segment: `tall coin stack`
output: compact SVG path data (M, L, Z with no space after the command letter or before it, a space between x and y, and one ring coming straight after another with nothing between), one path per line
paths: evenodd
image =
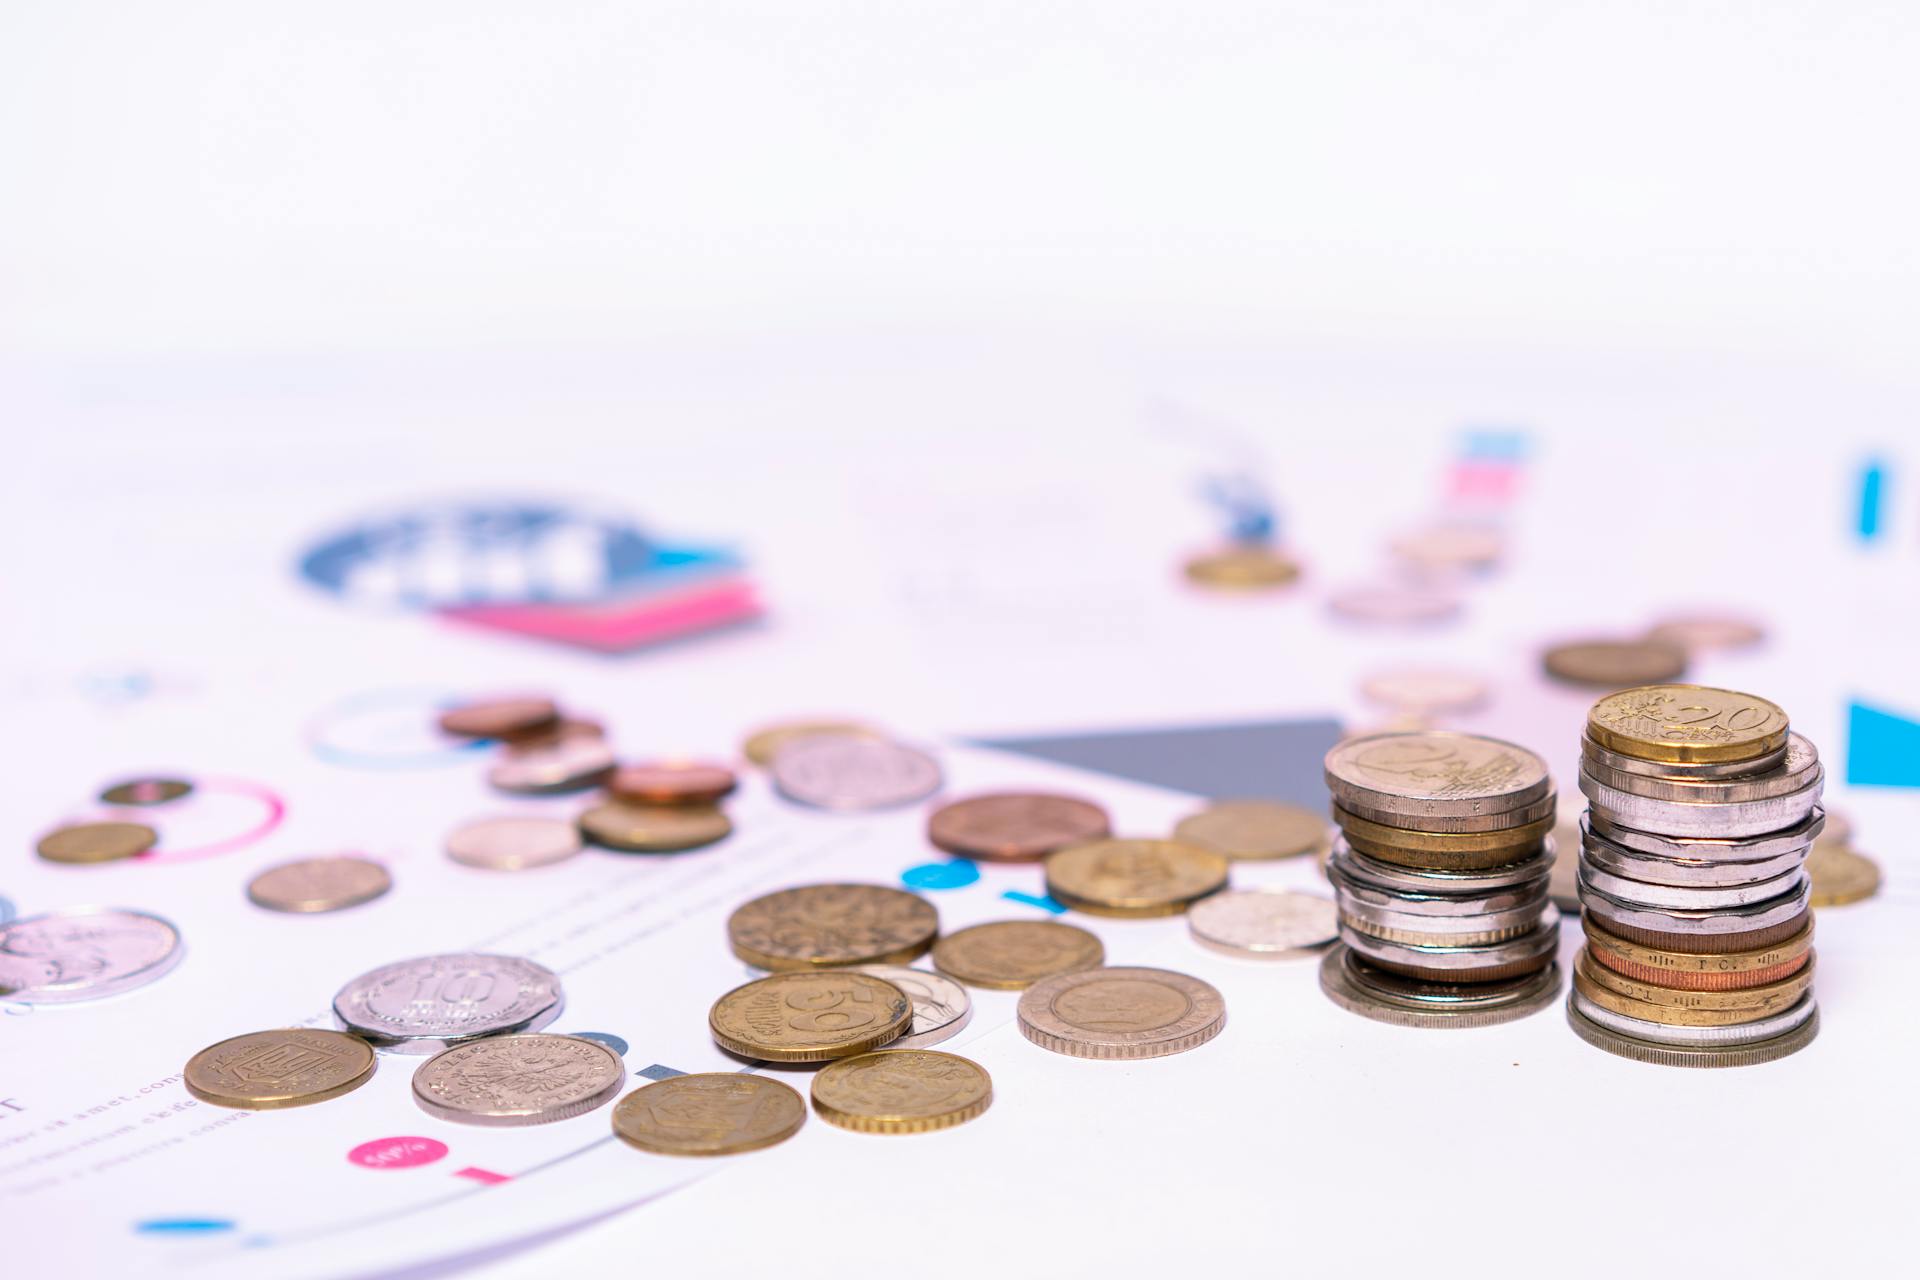
M1558 910L1547 900L1556 799L1545 763L1529 750L1495 739L1455 733L1414 732L1371 735L1342 742L1326 756L1325 773L1342 836L1335 841L1327 872L1335 890L1341 940L1322 961L1321 986L1335 1002L1364 1016L1401 1025L1467 1027L1508 1021L1545 1007L1558 995Z
M1775 1059L1804 1047L1817 1034L1809 879L1803 864L1826 819L1819 803L1824 775L1814 745L1790 729L1786 712L1766 699L1722 689L1672 684L1629 689L1600 699L1588 713L1579 785L1590 803L1583 821L1578 889L1587 941L1577 960L1568 1016L1576 1033L1594 1045L1628 1058L1671 1065L1734 1066Z

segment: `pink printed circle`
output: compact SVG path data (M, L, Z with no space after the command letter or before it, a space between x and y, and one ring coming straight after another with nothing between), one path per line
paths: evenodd
M376 1169L390 1169L411 1168L433 1163L445 1157L450 1149L445 1144L432 1138L413 1136L399 1136L377 1139L360 1144L347 1153L348 1160L362 1167Z

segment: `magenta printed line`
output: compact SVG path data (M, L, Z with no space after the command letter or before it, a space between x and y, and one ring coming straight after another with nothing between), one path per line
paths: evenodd
M255 825L229 838L185 849L157 848L132 860L152 864L168 864L220 856L241 850L263 839L280 825L286 815L286 804L276 792L263 785L240 779L224 778L193 778L197 790L247 797L263 805L263 816Z

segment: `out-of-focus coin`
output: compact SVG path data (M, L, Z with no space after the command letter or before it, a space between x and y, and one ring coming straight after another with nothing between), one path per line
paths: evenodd
M663 760L622 765L605 781L608 792L614 799L641 805L713 805L737 788L737 776L724 765L696 761Z
M610 745L601 737L573 736L527 745L507 745L487 771L487 781L494 789L511 794L561 794L590 788L606 780L616 767L616 758Z
M842 811L869 811L913 803L937 791L943 782L940 767L928 754L898 742L845 735L816 735L793 739L778 749L771 767L775 785L786 798L817 808Z
M742 985L720 997L711 1008L708 1026L718 1046L741 1057L774 1062L821 1062L865 1053L897 1039L911 1026L912 1004L904 992L883 980L852 970L782 973Z
M1328 845L1328 823L1321 814L1292 805L1256 800L1219 801L1181 820L1172 831L1176 841L1212 850L1235 860L1269 860L1317 853Z
M10 1000L35 1004L80 1001L121 994L154 981L172 969L185 953L178 930L163 918L137 911L86 907L55 911L14 919L0 926L0 995Z
M773 1146L797 1133L806 1119L806 1104L800 1094L788 1085L764 1076L735 1072L716 1072L676 1076L646 1085L624 1096L611 1113L614 1132L628 1144L653 1152L672 1155L709 1156L736 1154Z
M1836 842L1844 846L1850 846L1854 835L1854 825L1850 817L1839 811L1829 808L1823 808L1825 822L1819 833L1820 837Z
M504 815L472 820L452 830L446 838L445 849L451 860L472 867L490 870L515 871L544 866L570 858L582 850L582 841L577 824L562 819Z
M1806 869L1812 880L1811 905L1817 908L1839 906L1858 902L1876 895L1881 882L1880 868L1873 860L1835 841L1822 839L1815 841L1806 861Z
M69 825L55 830L42 837L37 845L38 856L49 861L72 864L98 863L123 859L143 854L157 843L158 835L154 828L143 824L127 822L89 822Z
M375 1070L376 1056L369 1044L354 1036L331 1030L288 1028L247 1033L217 1043L196 1053L185 1066L184 1083L191 1095L206 1103L249 1110L279 1109L321 1102L348 1093L366 1082Z
M1199 944L1232 956L1267 959L1297 957L1327 946L1338 937L1338 918L1334 901L1319 895L1269 888L1220 893L1197 902L1188 911L1189 932Z
M1429 716L1470 711L1484 704L1491 690L1486 680L1471 672L1433 668L1399 668L1374 673L1363 680L1360 690L1365 698L1379 705L1413 715Z
M1035 861L1059 849L1107 836L1110 830L1107 812L1096 804L1070 796L1049 793L1023 792L976 795L952 802L935 809L928 819L927 836L935 847L963 857L991 861Z
M247 897L257 905L270 910L289 913L325 913L359 905L384 895L392 887L392 879L385 867L368 859L346 856L329 856L295 860L269 868L256 875L247 886Z
M1053 1052L1084 1058L1135 1059L1164 1056L1190 1050L1220 1034L1226 1019L1225 1002L1215 987L1189 976L1155 968L1122 967L1097 969L1055 976L1029 987L1018 1003L1018 1023L1023 1036Z
M1343 741L1330 750L1324 761L1324 777L1337 802L1410 819L1483 816L1527 808L1545 799L1551 787L1547 766L1537 754L1515 744L1482 735L1429 731L1382 734Z
M500 1032L539 1030L557 1017L565 1001L558 976L541 965L519 957L474 953L456 953L413 958L381 966L350 981L334 996L333 1010L342 1027L388 1048L407 1053L431 1053L457 1043Z
M968 927L940 938L933 947L932 960L941 973L968 985L997 990L1020 990L1046 977L1098 967L1104 960L1104 949L1099 939L1084 929L1051 921L1002 921Z
M727 926L733 953L750 964L772 971L789 971L863 964L905 964L928 951L938 931L938 914L931 904L915 894L882 886L855 884L826 884L782 890L751 900L732 913Z
M1700 613L1672 616L1660 620L1647 633L1647 640L1676 646L1690 652L1713 650L1740 650L1759 645L1766 637L1765 627L1753 619L1737 615Z
M751 734L742 745L742 753L751 763L768 768L778 751L789 742L805 737L818 736L860 737L878 741L886 739L886 735L875 727L852 720L819 719L784 722L763 727Z
M610 801L590 808L579 814L578 823L583 834L594 843L617 850L636 852L673 852L704 846L726 838L732 831L731 821L718 809L708 806L642 806Z
M1375 625L1400 625L1405 626L1435 624L1453 619L1460 612L1461 602L1457 595L1434 588L1387 584L1374 586L1357 586L1341 590L1329 598L1329 606L1336 615L1351 621Z
M1789 724L1787 713L1771 701L1735 691L1687 684L1666 684L1625 690L1599 699L1588 712L1587 735L1605 749L1638 759L1686 764L1745 760L1766 755L1786 746Z
M811 1090L814 1109L821 1117L836 1126L863 1133L892 1134L923 1133L954 1127L985 1113L992 1100L992 1083L988 1072L970 1060L940 1051L891 1049L834 1062L816 1074Z
M102 803L119 806L150 806L168 803L189 795L194 789L189 781L174 778L152 777L123 780L104 789L98 797Z
M438 718L438 725L445 732L463 737L503 738L545 728L559 719L559 710L550 698L534 696L510 696L471 702L446 710Z
M1186 560L1184 571L1188 580L1202 587L1230 590L1265 590L1289 585L1300 577L1301 567L1298 562L1272 546L1262 543L1242 543L1198 554Z
M1487 568L1497 563L1504 555L1506 543L1499 531L1490 527L1462 524L1440 524L1401 535L1391 542L1390 549L1399 558L1421 568L1435 570L1474 570Z
M596 720L563 714L559 719L532 728L503 735L499 740L505 746L529 750L542 747L552 747L563 741L584 740L606 741L607 735L604 724Z
M1541 658L1546 674L1566 683L1595 688L1621 688L1627 686L1665 683L1678 679L1686 671L1687 652L1676 644L1650 640L1626 640L1592 639L1558 644L1547 649Z
M1227 886L1230 862L1223 854L1178 841L1119 839L1098 841L1071 847L1050 855L1045 862L1046 891L1061 903L1091 914L1127 917L1141 917L1180 914L1192 903Z
M495 1035L447 1049L422 1064L413 1074L412 1089L416 1103L429 1114L444 1120L487 1126L524 1126L559 1121L585 1114L612 1099L626 1082L626 1068L620 1056L607 1046L582 1038L551 1034Z
M972 1015L971 1000L963 986L941 974L899 965L862 965L855 970L889 982L907 994L913 1008L912 1021L908 1030L890 1044L899 1048L924 1048L950 1038L966 1027Z

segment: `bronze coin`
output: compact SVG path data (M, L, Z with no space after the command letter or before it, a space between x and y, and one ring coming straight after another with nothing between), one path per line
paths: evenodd
M538 730L553 724L559 717L557 706L551 699L537 696L513 696L471 702L447 710L438 717L438 725L444 732L464 737L503 738Z
M732 833L732 823L718 810L709 806L640 806L615 801L591 807L577 817L582 835L599 846L627 852L660 853L681 851L715 843Z
M694 761L662 760L619 766L606 782L606 789L616 800L646 805L712 805L737 789L737 776L723 765Z
M1107 836L1110 831L1108 815L1099 805L1069 796L1037 792L1007 792L972 796L942 806L929 815L927 837L935 847L959 856L988 861L1036 861L1062 848Z
M70 864L86 864L120 860L144 853L155 845L159 836L151 826L128 822L89 822L69 825L50 832L37 843L37 852L44 860Z
M1615 689L1673 682L1683 677L1687 666L1687 651L1675 644L1654 640L1619 640L1597 639L1558 644L1546 650L1541 659L1546 673L1556 680L1584 687Z
M98 797L102 803L119 806L149 806L163 804L185 797L193 791L192 783L181 779L153 777L124 780L103 790Z

